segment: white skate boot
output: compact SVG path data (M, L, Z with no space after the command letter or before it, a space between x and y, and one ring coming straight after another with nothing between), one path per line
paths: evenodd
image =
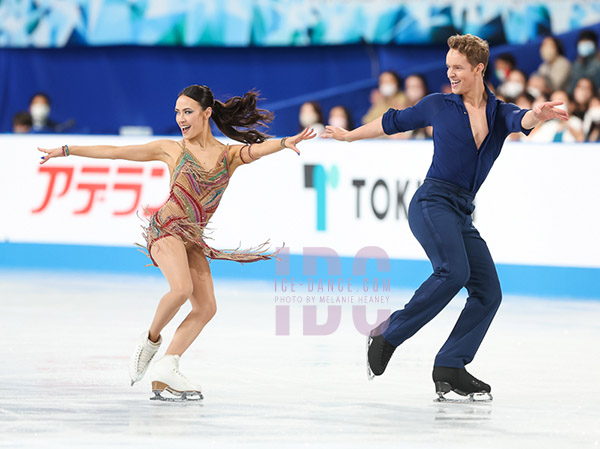
M165 355L154 363L152 370L152 388L155 395L151 400L174 401L180 401L199 400L203 399L200 386L192 384L179 370L179 355ZM166 397L162 395L165 390L175 397Z
M162 338L159 334L159 340L155 343L149 339L149 332L143 332L140 336L130 360L129 371L132 386L142 379L150 363L150 362L157 352L162 342Z

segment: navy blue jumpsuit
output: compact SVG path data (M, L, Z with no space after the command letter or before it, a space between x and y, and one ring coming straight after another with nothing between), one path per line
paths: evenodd
M433 273L419 288L404 308L392 314L387 328L382 335L392 345L397 346L413 335L440 312L462 288L466 287L468 294L466 304L452 332L436 357L434 366L461 368L472 361L501 302L501 289L495 266L487 246L472 222L473 200L499 154L506 137L513 132L531 132L522 128L521 121L527 110L499 101L486 86L487 98L486 111L488 134L478 150L471 129L468 113L461 96L454 94L431 94L414 106L403 110L390 109L382 118L384 133L390 134L433 125L434 153L432 163L424 182L412 198L409 209L409 223L411 230L425 251L432 264Z

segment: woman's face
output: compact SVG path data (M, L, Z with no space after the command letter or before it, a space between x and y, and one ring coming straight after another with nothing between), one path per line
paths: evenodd
M594 94L593 89L592 83L587 79L581 78L577 83L573 92L573 96L576 103L582 105L587 104Z
M422 99L426 95L426 91L423 82L420 77L416 76L408 76L405 81L405 94L411 103L415 103Z
M319 122L319 116L313 105L310 103L304 103L301 107L299 113L299 122L303 128L311 126Z
M378 82L379 86L379 90L382 96L386 98L392 97L398 93L399 89L396 77L392 73L384 72L380 74Z
M540 55L544 61L551 62L555 60L558 55L558 50L555 43L553 39L549 37L547 37L542 41L542 45L540 47Z
M190 139L198 136L203 130L207 120L209 119L212 112L212 108L203 109L199 103L191 98L184 95L182 95L177 98L175 109L176 117L176 121L180 128L184 137Z
M343 108L339 106L335 106L330 110L328 124L334 126L346 129L348 128L348 119L346 113Z

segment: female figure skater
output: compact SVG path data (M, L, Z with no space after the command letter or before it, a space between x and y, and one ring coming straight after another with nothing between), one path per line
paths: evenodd
M141 335L131 357L129 369L132 385L142 379L152 359L162 343L161 332L187 300L191 302L192 310L177 329L164 357L157 361L152 372L152 386L156 399L166 399L160 394L165 390L183 400L190 396L202 399L200 387L189 381L179 370L179 359L215 314L216 304L211 274L207 258L247 262L262 260L275 256L265 253L264 245L254 250L226 252L211 248L203 239L204 228L217 208L231 176L239 166L250 163L264 156L289 148L299 154L297 143L315 137L314 132L308 128L293 137L270 140L256 128L271 121L272 113L257 108L258 93L252 90L241 97L232 97L224 103L214 99L212 91L206 86L193 85L184 89L178 96L175 107L176 119L184 138L180 141L158 140L144 145L114 146L64 146L52 149L37 148L45 154L40 163L45 163L52 158L73 155L85 157L139 161L161 161L167 164L170 172L170 195L165 204L151 217L145 233L148 253L154 265L159 267L168 282L170 290L161 298L149 330ZM227 137L245 143L238 145L224 145L213 136L210 126L210 118Z
M390 109L382 117L352 131L328 126L323 136L349 142L361 139L373 138L433 125L434 154L432 163L424 182L414 195L409 207L409 223L412 231L432 263L433 273L421 286L403 309L394 312L389 319L371 331L368 352L369 375L382 375L395 349L439 313L464 286L469 294L465 307L448 339L434 360L433 378L440 400L451 390L464 396L491 392L491 387L468 373L464 366L472 361L501 302L501 290L494 263L487 246L472 222L473 200L499 154L505 139L512 132L528 133L542 121L555 119L567 120L568 113L556 107L563 102L546 102L528 111L498 100L484 84L483 77L488 62L489 52L488 42L470 34L453 36L448 39L449 50L446 57L447 75L451 84L452 94L429 94L415 105L401 110Z

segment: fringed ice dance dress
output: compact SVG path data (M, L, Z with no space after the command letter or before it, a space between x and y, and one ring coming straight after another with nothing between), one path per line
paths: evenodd
M173 236L183 241L186 246L191 244L200 247L207 258L214 259L232 260L238 262L252 262L276 257L274 253L267 253L268 241L256 248L248 250L216 250L205 243L205 229L208 222L216 210L230 179L228 170L229 160L229 144L218 157L216 166L208 170L202 167L197 158L186 148L182 144L182 152L178 159L172 174L170 185L170 194L164 205L150 217L148 226L144 228L144 234L147 252L155 266L159 266L151 255L151 250L154 243L164 237Z

